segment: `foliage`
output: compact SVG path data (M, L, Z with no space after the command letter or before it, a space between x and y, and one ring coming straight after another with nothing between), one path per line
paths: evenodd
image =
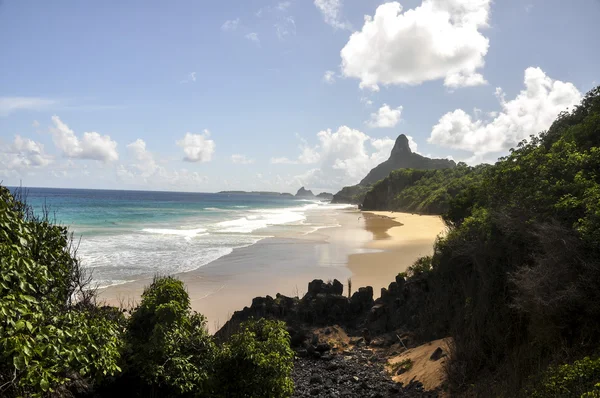
M145 289L140 306L131 314L126 335L128 361L125 371L140 378L143 384L140 388L149 390L162 396L174 396L187 393L204 394L210 389L210 381L216 356L216 348L205 327L206 322L203 316L190 310L190 300L182 282L171 277L157 277L149 287Z
M390 365L390 368L392 375L395 375L403 373L409 371L413 366L413 362L410 358L406 358L406 359L397 362Z
M422 275L427 273L431 271L432 267L432 256L426 256L420 258L411 266L407 270L406 276L407 275L411 277Z
M490 166L482 165L475 167L470 167L463 163L459 163L456 168L433 170L401 169L392 171L386 178L376 183L366 195L363 204L363 210L392 210L425 214L442 214L448 212L450 208L450 201L460 195L464 195L464 191L473 187L480 183L485 172Z
M332 203L339 203L358 204L362 203L366 194L370 190L370 185L356 185L352 186L343 187L342 190L335 194L332 200Z
M50 224L46 217L36 217L27 205L16 200L6 188L0 186L0 312L2 316L0 326L0 395L7 396L16 395L39 396L67 387L74 378L89 377L91 382L120 371L118 365L121 343L122 317L93 305L93 295L85 287L86 281L70 246L71 241L66 228Z
M592 359L588 356L571 364L550 367L545 373L536 387L527 392L531 398L560 397L574 397L579 396L587 398L596 397L600 396L600 358Z
M293 392L293 383L291 376L294 354L290 347L290 337L286 330L284 322L260 319L258 320L251 320L241 324L240 331L232 336L224 346L219 365L219 386L218 391L226 397L290 397Z
M590 92L575 110L560 115L549 130L520 143L510 154L492 166L465 173L459 180L467 178L448 199L443 217L450 229L446 237L436 243L431 261L431 271L427 273L428 305L420 314L423 336L453 336L454 346L448 366L449 380L453 389L461 391L477 383L482 390L474 393L489 393L484 379L508 396L516 395L527 379L549 364L581 357L595 350L600 342L600 293L597 288L600 282L600 87ZM427 181L424 176L397 195L409 198L406 191ZM459 172L460 167L442 173ZM431 190L438 186L432 178ZM432 191L431 198L440 196Z

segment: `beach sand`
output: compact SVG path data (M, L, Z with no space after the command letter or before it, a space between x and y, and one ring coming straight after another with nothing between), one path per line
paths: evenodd
M305 235L282 233L276 237L264 239L253 245L235 250L231 253L193 271L176 275L185 283L191 298L192 309L207 316L209 331L214 332L227 321L233 312L250 305L253 297L280 294L291 296L302 296L306 291L308 283L314 279L338 279L345 285L348 278L352 278L353 290L366 285L373 286L377 298L382 287L387 287L394 279L398 272L402 272L420 256L431 254L435 237L444 229L440 217L384 212L362 212L352 210L338 210L326 214L315 212L308 215L308 222L311 218L333 217L339 226L321 229ZM99 290L100 299L111 305L133 307L139 300L144 288L151 283L151 278L140 280Z
M441 217L404 213L381 211L363 212L366 230L373 234L373 240L365 244L365 248L377 250L373 252L353 254L348 257L348 267L352 273L352 286L373 286L375 297L379 297L381 288L386 287L393 281L398 273L406 271L418 258L433 254L433 245L437 237L444 234L446 229Z

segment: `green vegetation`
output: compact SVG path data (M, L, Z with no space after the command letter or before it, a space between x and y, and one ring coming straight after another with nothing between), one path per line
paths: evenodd
M480 184L485 170L491 166L483 165L471 168L464 163L459 163L456 168L433 170L401 169L392 171L388 176L374 185L365 196L363 203L363 210L391 210L424 214L442 214L448 212L450 208L450 201L467 189L472 189Z
M332 203L341 203L358 204L362 203L366 194L370 189L372 187L368 186L355 185L342 188L342 190L333 196Z
M79 377L88 377L92 383L121 371L118 365L122 343L121 335L123 320L119 312L95 307L91 293L85 290L86 281L82 274L79 264L70 249L70 239L66 228L52 225L48 222L47 217L36 218L26 206L14 199L6 188L0 186L0 322L0 396L44 396L51 392L63 389Z
M238 333L234 334L224 346L219 363L219 392L224 397L238 396L243 397L286 397L292 395L294 388L293 381L290 376L293 365L294 354L290 347L288 334L285 329L285 323L278 321L268 321L264 319L256 321L249 321L242 324Z
M436 243L433 257L423 262L431 265L431 270L419 276L427 279L427 303L420 313L422 338L453 336L454 344L448 367L449 379L453 391L496 396L516 396L546 365L575 360L596 353L600 345L600 259L600 86L589 93L573 112L561 114L548 131L521 143L507 156L494 165L472 171L459 178L461 189L449 196L444 219L450 228L448 235ZM588 380L591 386L600 381L595 372L577 373L577 377ZM462 178L470 178L472 182L463 184Z
M392 375L396 375L404 373L408 371L413 367L413 363L411 359L410 358L406 358L406 359L397 362L390 365L390 368Z
M532 398L561 397L578 397L585 398L600 397L600 365L600 358L592 360L588 356L571 364L550 367L544 374L542 379L535 388L527 393Z
M293 354L290 348L290 338L282 322L261 320L242 324L239 331L221 345L216 344L206 330L204 317L190 310L190 300L182 282L170 277L159 277L144 291L140 305L126 318L120 309L96 305L94 290L88 287L89 281L76 258L67 229L50 223L47 217L36 217L30 208L12 196L8 189L0 186L0 382L0 397L26 396L30 397L84 395L140 396L287 397L294 391L290 375L293 364Z

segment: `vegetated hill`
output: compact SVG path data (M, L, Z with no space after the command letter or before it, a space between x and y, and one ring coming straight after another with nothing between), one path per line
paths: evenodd
M366 195L362 205L362 210L389 210L427 214L443 214L449 210L449 202L465 189L481 182L482 173L490 165L482 165L475 167L470 167L461 161L456 168L449 169L431 170L401 169L392 171L387 177L373 185Z
M600 330L600 211L600 86L589 93L573 112L560 114L548 131L521 143L505 158L481 171L482 175L450 200L448 210L443 217L450 229L448 234L436 243L433 256L419 261L420 276L426 279L427 301L418 314L422 337L428 339L450 335L455 343L447 368L451 390L457 394L468 392L472 396L528 396L539 397L562 396L593 396L598 393ZM559 367L546 366L573 363Z
M366 193L371 185L388 176L392 170L408 168L425 170L454 168L456 164L454 161L446 159L431 159L412 152L409 145L408 138L402 133L396 140L395 144L388 159L371 170L363 180L357 185L348 187L344 187L341 191L335 194L332 203L349 203L358 204L362 202Z

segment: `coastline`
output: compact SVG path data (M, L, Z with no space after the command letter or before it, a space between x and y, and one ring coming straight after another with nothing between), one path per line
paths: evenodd
M306 234L289 236L285 234L264 239L252 245L233 250L233 252L195 270L174 275L184 282L190 294L192 309L206 315L209 331L214 332L229 319L234 312L250 305L254 297L281 294L301 297L306 291L308 283L314 279L330 280L337 279L343 283L346 295L346 280L352 278L353 291L362 286L372 285L377 298L382 287L387 287L399 272L403 271L420 256L431 254L435 238L444 226L439 217L387 212L361 212L356 209L338 209L332 211L338 226L319 229ZM152 282L152 277L99 289L99 298L110 305L133 307L139 300L144 288ZM312 217L323 217L320 212L308 214L309 221Z

